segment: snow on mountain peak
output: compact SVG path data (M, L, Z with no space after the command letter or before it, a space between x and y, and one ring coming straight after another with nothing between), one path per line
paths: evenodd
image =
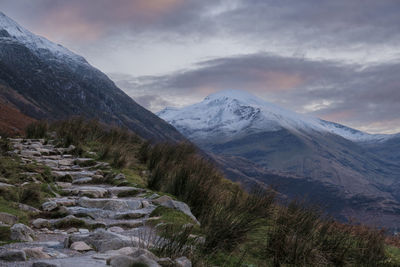
M247 91L234 89L228 89L226 90L222 90L215 93L211 94L204 99L204 101L212 101L218 99L224 99L222 98L229 99L233 99L250 102L255 101L255 102L259 101L259 98L258 98L252 94Z
M21 26L16 22L4 14L5 13L0 12L0 40L3 38L11 39L18 42L22 44L40 56L45 55L47 56L49 51L54 57L62 60L69 61L69 62L73 61L77 63L87 63L84 58L75 54L61 45L52 42L43 37L35 35Z
M207 96L202 102L179 109L173 108L167 108L156 114L177 128L183 134L192 139L206 139L212 137L231 136L254 132L269 131L276 131L282 129L287 129L293 131L315 131L336 134L353 141L367 142L368 141L382 141L391 137L391 135L374 135L355 130L339 124L326 121L294 112L280 107L276 105L263 100L246 91L238 90L223 90Z

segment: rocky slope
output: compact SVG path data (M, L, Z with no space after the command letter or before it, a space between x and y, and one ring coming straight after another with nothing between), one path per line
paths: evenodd
M14 150L12 154L19 156L25 164L34 162L48 166L56 180L56 186L60 191L43 203L40 210L25 205L21 206L34 217L29 226L17 222L17 217L6 213L0 213L0 226L10 225L11 240L23 242L5 245L0 247L0 266L107 266L130 266L135 263L148 264L145 266L191 266L190 261L184 257L173 259L165 258L161 259L146 249L154 247L165 241L157 235L154 224L159 218L152 216L152 212L159 206L175 209L191 217L194 225L197 221L185 203L173 200L166 196L160 196L145 189L128 186L115 186L116 183L124 184L125 176L121 174L111 177L105 175L111 170L107 163L97 162L90 158L78 158L68 153L74 148L56 148L50 143L44 145L44 140L33 140L11 139ZM14 185L2 183L1 187ZM30 173L31 177L35 178L35 173Z
M46 119L55 120L77 115L89 118L96 118L106 123L122 126L133 130L143 137L155 140L169 140L176 141L185 139L174 128L150 112L140 106L121 90L104 74L92 66L82 57L57 44L51 42L26 30L4 14L0 12L0 100L9 102L18 112L35 119Z
M258 182L262 182L278 187L279 191L290 197L307 197L325 207L339 217L356 217L374 224L396 227L400 213L400 197L398 189L400 173L400 163L395 147L399 144L397 135L374 135L355 130L345 126L296 113L271 104L245 92L228 90L208 96L200 103L180 109L168 108L157 114L173 125L183 134L210 154L220 165L231 179L238 180L248 185ZM382 214L377 219L375 214Z

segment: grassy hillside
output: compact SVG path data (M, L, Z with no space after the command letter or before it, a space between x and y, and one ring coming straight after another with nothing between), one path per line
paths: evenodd
M127 177L128 183L136 186L147 187L160 194L167 194L187 203L200 223L199 226L184 214L165 208L159 208L154 211L155 224L162 222L164 226L159 228L160 234L170 240L153 251L160 256L187 255L193 262L195 266L400 266L398 243L393 238L389 243L383 231L359 225L348 225L339 223L324 214L316 207L305 206L300 200L282 205L277 202L274 190L267 188L257 188L248 193L241 189L240 185L229 181L207 160L199 156L195 147L188 143L174 144L162 143L152 144L125 130L107 127L94 121L87 121L80 119L72 119L49 125L43 122L32 124L27 128L26 135L30 138L54 138L63 146L74 145L76 154L93 157L87 151L96 151L96 160L108 161L116 172L122 171ZM7 165L2 167L2 173L11 170ZM46 183L45 171L42 183ZM11 199L8 201L22 201L19 199ZM3 146L7 151L7 143Z

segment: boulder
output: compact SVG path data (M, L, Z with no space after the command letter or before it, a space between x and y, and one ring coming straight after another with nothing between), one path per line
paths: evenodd
M19 209L20 209L27 212L31 213L32 215L36 215L40 213L40 210L37 209L31 206L25 204L19 203L18 205Z
M138 248L132 254L128 255L135 258L142 256L143 254L145 257L154 261L158 261L160 259L151 252L145 249L139 248Z
M49 220L41 218L37 218L39 219L35 219L32 223L32 225L33 227L38 229L43 228L50 228L51 226L51 224Z
M56 202L52 201L49 201L42 204L42 209L45 211L51 211L57 208L57 206L58 206Z
M189 206L186 203L178 201L173 200L171 197L167 196L164 195L164 196L158 198L154 200L153 199L153 203L158 204L162 206L178 210L182 212L190 217L198 224L200 224L197 219L192 213Z
M111 250L106 252L106 254L115 255L122 255L129 256L133 254L137 249L138 248L128 247L124 247L122 248L121 248L117 250Z
M26 255L24 251L20 250L9 250L0 253L0 260L7 261L13 261L11 262L20 261L26 261Z
M18 218L14 215L8 213L2 212L0 212L0 223L7 225L14 225L18 220Z
M75 242L71 244L70 248L76 251L80 251L80 252L84 251L88 251L93 250L91 247L84 242L82 241L77 241L79 242Z
M180 257L180 258L175 259L175 266L178 267L192 267L192 263L191 262L188 258L184 257Z
M47 253L43 252L43 247L37 247L33 248L26 248L22 250L25 252L27 258L30 259L46 259L51 258Z
M107 261L107 265L111 265L113 267L130 267L134 265L134 263L135 263L133 258L128 256L123 255L113 256L110 260Z
M10 236L11 240L22 241L29 242L33 241L34 236L34 232L32 229L25 225L20 223L16 224L15 224L10 228L11 234Z

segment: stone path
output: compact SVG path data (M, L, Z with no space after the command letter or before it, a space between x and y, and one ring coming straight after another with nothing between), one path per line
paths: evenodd
M187 205L164 196L160 197L145 189L128 186L115 186L115 184L124 184L126 177L122 174L111 176L110 166L103 162L97 162L90 158L79 158L70 154L75 147L63 148L56 148L50 141L47 145L44 140L32 140L10 139L15 149L14 153L18 154L25 163L35 162L43 164L49 167L61 191L42 205L40 213L36 219L32 221L30 227L20 224L15 224L11 229L20 240L25 242L11 244L0 247L0 266L86 266L106 266L107 262L113 266L123 267L133 260L153 266L191 266L190 261L183 257L174 261L170 259L160 259L141 247L148 247L154 238L155 231L148 226L147 221L154 219L148 217L159 204L178 209L195 219Z

